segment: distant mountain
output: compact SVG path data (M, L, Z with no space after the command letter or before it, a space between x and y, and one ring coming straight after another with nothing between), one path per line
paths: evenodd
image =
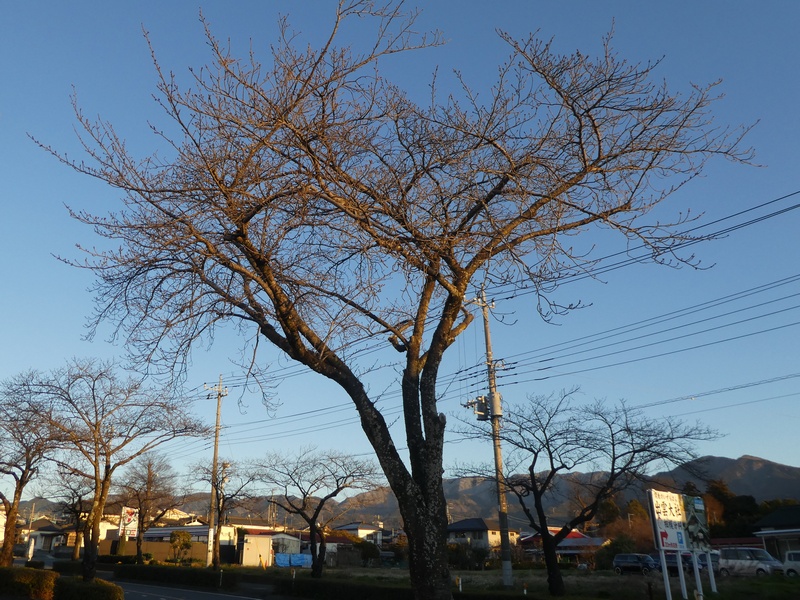
M737 495L752 495L757 502L774 499L794 499L800 501L800 468L784 465L749 455L745 455L737 459L709 456L703 457L668 472L657 474L656 479L671 479L680 490L687 481L691 481L703 492L706 488L706 482L712 479L720 479L727 483L730 490ZM697 477L697 472L703 473L701 477Z
M788 466L751 456L743 456L737 459L707 456L670 471L659 472L652 477L653 483L680 491L687 481L691 481L703 492L710 480L722 479L735 495L752 495L757 502L773 499L794 499L800 502L800 468ZM497 500L494 482L483 478L470 477L444 480L444 490L451 519L455 521L470 517L497 518ZM377 492L372 492L370 497L358 496L352 500L361 505L350 513L350 520L381 521L387 526L399 527L401 522L396 500L387 488ZM557 517L571 512L572 495L570 490L572 480L582 481L602 475L601 473L572 473L558 478L546 508L550 515ZM509 496L509 517L512 527L525 529L527 521L513 496ZM645 490L651 485L644 485L639 488L631 489L623 500L627 501L633 498L644 500Z
M780 464L759 458L745 455L737 459L711 456L705 456L674 470L656 473L651 479L662 486L681 491L687 481L692 481L700 491L706 490L708 480L722 479L735 495L752 495L757 502L774 499L794 499L800 502L800 468ZM444 488L451 520L455 521L471 517L497 518L497 501L494 483L488 479L476 477L445 479ZM400 528L402 524L397 501L390 489L386 487L343 500L340 507L334 500L329 505L349 509L340 523L359 521L372 523L381 522L385 528ZM602 475L599 473L572 473L558 478L546 509L554 518L572 512L571 481L581 481ZM198 493L189 497L181 509L190 514L207 515L209 502L207 493ZM20 513L27 518L33 509L38 517L54 510L55 505L46 499L37 498L22 503ZM233 516L263 519L270 513L268 503L264 500L246 509L238 509L231 512ZM514 497L509 496L509 519L512 527L526 529L526 520ZM279 511L271 517L276 522L301 526L299 519L292 519ZM623 501L633 498L644 500L646 488L651 486L646 485L639 488L630 490Z

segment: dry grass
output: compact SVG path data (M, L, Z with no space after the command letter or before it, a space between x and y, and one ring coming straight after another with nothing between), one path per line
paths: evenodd
M633 575L617 576L609 571L591 572L580 572L570 571L563 573L567 595L559 600L583 600L595 598L619 600L661 600L665 598L663 581L660 573L646 576ZM800 596L800 581L781 578L772 579L738 578L717 580L719 594L712 595L709 581L704 577L702 583L706 598L715 598L719 600L797 600ZM514 570L514 586L511 595L520 596L526 591L526 600L549 600L545 570L540 569ZM451 571L454 591L460 583L462 591L491 590L501 592L503 588L500 570L483 571ZM376 581L408 581L408 573L405 569L347 568L349 569L327 569L325 577L342 577ZM678 578L672 577L670 581L672 597L677 600L682 597ZM693 599L695 587L693 577L686 580L689 597Z

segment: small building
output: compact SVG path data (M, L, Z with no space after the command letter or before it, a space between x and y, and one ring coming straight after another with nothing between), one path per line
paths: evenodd
M28 533L28 539L34 539L34 550L39 550L49 552L66 543L69 532L62 527L45 518L40 518L33 522L30 526Z
M187 531L191 536L192 542L208 543L209 525L200 525L180 526L158 527L159 526L149 528L143 535L143 541L170 541L170 536L173 531ZM236 543L236 528L232 526L223 525L220 530L220 546L234 546Z
M781 506L761 519L754 524L754 534L762 540L763 546L770 554L779 560L784 561L787 551L800 550L800 505Z
M598 538L589 536L577 530L572 530L557 545L556 550L559 556L572 562L580 562L591 560L594 554L609 541L604 538ZM526 554L534 556L541 556L543 552L541 533L531 533L520 536L519 544L524 548ZM557 534L562 528L558 527L548 527L548 531L553 535Z
M447 530L448 536L447 543L461 543L470 544L473 548L497 549L501 544L500 533L500 526L498 521L479 518L468 518L449 524ZM512 546L517 545L519 538L519 531L509 529L509 541Z
M376 525L372 525L361 522L355 522L337 527L333 531L343 532L371 542L380 547L383 543L383 533L382 524Z

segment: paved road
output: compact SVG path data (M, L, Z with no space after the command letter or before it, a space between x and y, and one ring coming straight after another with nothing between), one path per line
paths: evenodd
M195 589L187 589L164 587L124 581L113 582L123 588L126 600L233 600L237 599L244 600L282 600L282 597L274 595L263 589L240 590L233 593L226 593L206 591Z

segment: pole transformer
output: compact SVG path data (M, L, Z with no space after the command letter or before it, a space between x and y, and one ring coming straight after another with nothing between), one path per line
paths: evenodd
M213 386L203 385L207 389L217 393L216 423L214 433L214 440L211 477L211 491L207 556L207 566L212 566L215 570L219 568L220 563L219 548L219 540L216 539L216 527L215 523L217 510L217 499L219 487L218 474L218 454L221 414L221 410L222 398L227 395L228 391L222 384L222 375L220 375L218 386Z
M496 365L493 357L489 321L489 305L486 301L485 292L482 287L480 299L475 301L481 306L483 317L486 352L486 360L489 390L488 397L480 397L467 405L473 407L479 420L491 420L491 426L498 500L498 517L500 529L501 548L502 580L504 587L513 587L512 563L508 521L508 510L504 477L500 433L502 414L501 397L496 388Z

